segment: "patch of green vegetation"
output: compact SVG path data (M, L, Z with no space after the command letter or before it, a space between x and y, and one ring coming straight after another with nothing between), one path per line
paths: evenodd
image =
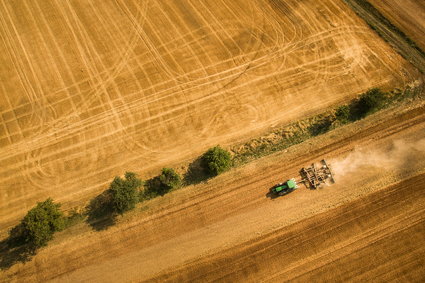
M52 199L49 198L43 202L39 202L35 207L28 211L27 215L23 219L20 224L11 229L9 236L10 244L17 246L26 244L33 249L37 249L43 246L46 246L48 242L52 239L54 233L65 228L64 216L60 209L60 204L54 203Z
M110 185L109 189L111 197L111 206L114 212L121 214L125 213L127 211L134 209L135 206L139 199L139 194L138 190L142 185L143 182L138 178L135 173L131 172L125 172L125 178L115 177Z
M161 185L165 190L169 191L173 189L176 189L180 187L182 183L182 179L181 177L174 169L170 168L163 168L160 177L159 175L159 180L161 184Z
M145 189L140 192L139 197L140 201L147 200L154 198L158 196L162 196L172 190L179 188L182 184L182 178L174 169L170 168L163 168L160 175L150 179L146 182Z
M134 172L126 172L124 179L120 177L115 177L111 183L108 190L103 192L90 201L86 208L87 222L96 230L102 230L116 223L116 215L121 215L130 210L134 209L139 200L139 190L144 183L141 179L140 180Z
M232 167L232 160L231 155L228 151L224 149L219 146L214 146L216 147L211 148L201 156L201 166L207 174L212 176L216 176L228 170Z
M342 125L349 123L351 119L349 118L351 117L350 112L350 107L347 105L342 105L338 107L335 112L335 117L338 122Z

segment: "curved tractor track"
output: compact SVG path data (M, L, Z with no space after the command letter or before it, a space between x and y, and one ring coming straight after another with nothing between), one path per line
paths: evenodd
M113 177L127 171L135 171L149 178L162 167L175 165L193 159L212 145L238 142L266 130L272 125L284 124L350 99L371 87L401 87L417 78L417 72L377 36L340 0L313 1L228 1L159 1L113 0L55 1L0 1L0 20L0 148L0 233L4 234L38 201L51 197L63 203L65 209L80 205L106 188Z

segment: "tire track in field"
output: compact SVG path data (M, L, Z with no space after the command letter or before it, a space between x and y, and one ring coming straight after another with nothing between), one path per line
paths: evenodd
M106 119L104 116L104 114L99 114L99 115L91 117L91 118L84 121L85 125L71 125L77 130L73 130L73 132L78 131L81 127L88 128L92 126L90 125L94 125L98 122L97 121ZM127 106L130 108L136 108L140 106L140 104L136 104L132 106L130 105ZM69 128L65 128L64 130L64 134L65 136L68 135ZM45 143L41 144L38 144L34 147L39 147L47 144ZM313 65L317 62L310 62L308 63ZM157 116L156 116L152 117L150 118L153 119L157 118ZM174 109L170 111L175 111L179 109ZM57 138L61 139L61 138L60 134ZM14 153L9 153L12 154L16 154L16 152L12 152ZM54 133L57 135L60 133ZM295 80L297 77L298 76L295 76ZM332 56L328 57L331 58L332 58ZM295 67L298 68L299 66ZM287 72L289 70L288 68ZM101 117L103 116L104 118ZM54 141L53 139L52 142Z
M48 148L44 147L45 150L39 151L39 156L30 155L31 159L26 158L29 164L25 167L31 168L33 164L36 164L35 168L39 169L35 172L27 176L28 181L32 183L34 187L39 188L47 187L50 184L58 184L62 175L62 171L66 171L62 164L66 161L62 159L55 159L61 161L52 163L51 160L48 165L43 162L43 159L46 159L46 154L42 154L43 152L48 150ZM109 96L108 91L105 84L111 83L117 93L118 91L116 86L113 81L115 77L126 64L126 61L129 57L130 51L135 42L135 37L130 38L129 45L124 50L124 54L118 56L117 66L105 81L99 82L101 87L99 95L104 94L107 101ZM79 158L67 163L69 165L73 167L67 169L75 168L75 169L83 167L88 171L91 171L95 165L97 160L99 160L99 150L96 154L85 154ZM119 128L123 126L119 117L115 111L114 113L114 108L109 99L109 108L113 112L108 114L114 115L113 125L117 124ZM86 135L77 135L82 138L81 142L83 145L87 143ZM82 37L84 32L83 27L79 26ZM50 174L46 174L46 169L54 170ZM97 68L91 73L94 74L98 73ZM123 137L121 138L123 145L125 142ZM102 107L105 107L103 102L101 102ZM93 54L97 54L93 48ZM79 147L87 150L87 147ZM87 50L91 49L87 46L86 46ZM96 94L94 98L98 98ZM72 113L77 115L80 113ZM67 125L66 121L62 121ZM102 158L106 158L105 154ZM49 177L47 179L43 177ZM68 8L72 9L71 6ZM103 63L101 66L104 67Z
M40 97L36 98L37 96L36 91L40 91L34 89L31 84L29 79L23 70L25 70L25 65L21 58L16 51L21 49L24 53L24 56L28 63L28 57L26 53L21 39L17 33L16 29L14 24L7 24L6 17L0 17L0 22L3 30L6 34L6 36L2 38L8 48L7 49L12 62L18 75L19 80L23 88L25 96L31 104L31 120L32 120L36 112L40 110L42 102L39 101L43 99ZM3 2L1 2L2 8L5 14L10 23L12 20L10 14L7 9L6 4ZM42 128L43 118L37 115L40 124L40 128ZM30 71L34 76L34 70L29 65ZM15 37L19 44L15 44L14 39ZM13 28L13 32L10 31L9 26ZM24 137L24 136L21 130L21 136ZM13 107L12 104L9 106Z
M42 159L46 157L42 153L41 149L40 151L32 152L26 156L26 163L23 168L30 168L34 167L39 169L32 176L28 171L24 171L24 175L31 184L36 188L42 188L47 186L52 183L57 184L60 179L62 174L58 174L56 168L61 168L61 166L55 166L55 173L51 172L50 174L46 173L47 168L52 168L52 163L46 168L43 165ZM117 74L125 65L126 61L121 59L120 65L114 71L107 80L105 80L99 84L102 88L100 92L104 91L106 95L108 93L104 84L113 81L113 75ZM79 165L86 163L85 167L88 171L92 170L86 166L94 166L98 158L94 155L86 155L85 157L86 159L84 163L82 160L75 164L74 162L75 169L79 167ZM130 47L124 54L124 56L118 56L121 58L126 57L128 58ZM78 134L82 139L83 144L87 143L86 142L85 135ZM96 54L95 50L90 51L90 47L86 46L86 50L92 54ZM84 36L83 34L83 30L80 25L80 35ZM87 157L95 158L87 162ZM50 130L53 131L58 130L55 127ZM39 152L39 155L35 156L34 155L35 152ZM96 74L97 68L91 74ZM61 165L64 163L62 161L57 165ZM110 108L112 110L115 108L111 105ZM97 99L97 95L95 95L93 99ZM78 113L73 113L73 115L78 115ZM56 142L56 138L51 141ZM38 183L42 181L48 183ZM61 121L63 122L67 125L66 121ZM50 177L47 179L42 177ZM90 68L88 68L89 72L90 74ZM71 6L68 7L72 10ZM26 175L25 173L29 174L31 175ZM76 19L74 16L74 20Z
M194 72L195 72L199 70L195 70ZM222 62L217 63L220 64Z

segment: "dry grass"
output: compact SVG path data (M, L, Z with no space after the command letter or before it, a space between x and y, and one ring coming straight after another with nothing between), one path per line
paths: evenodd
M422 50L425 50L425 1L407 0L369 0L369 2L375 6L383 15L399 28L406 34L415 41Z

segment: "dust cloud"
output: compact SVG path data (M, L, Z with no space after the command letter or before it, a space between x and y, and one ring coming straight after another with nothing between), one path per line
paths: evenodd
M368 167L372 167L384 170L392 170L401 168L406 166L410 166L422 158L425 153L425 138L414 142L407 142L404 140L395 140L390 148L369 150L358 148L356 149L347 156L339 159L330 160L334 175L338 178L341 178L348 174L353 173L361 169L367 169Z

